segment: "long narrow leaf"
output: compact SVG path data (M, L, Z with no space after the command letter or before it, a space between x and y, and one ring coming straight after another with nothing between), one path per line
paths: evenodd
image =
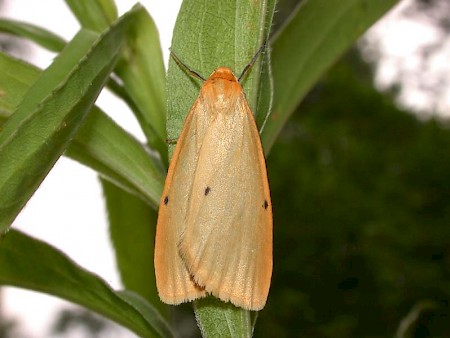
M133 110L147 138L149 145L160 153L160 154L167 165L167 155L165 122L166 116L165 79L165 72L160 43L157 29L150 15L143 9L136 18L128 36L127 43L122 54L123 55L115 69L115 73L119 76L123 83L123 87L127 94L133 103Z
M7 229L70 142L92 106L102 87L107 79L122 46L134 12L126 14L105 34L99 38L93 32L81 31L69 44L50 67L45 71L30 89L16 111L3 126L0 136L0 232Z
M107 207L110 233L122 282L126 288L139 294L148 301L163 309L156 290L155 276L153 264L153 250L155 227L157 214L155 210L150 209L147 205L140 200L106 181L102 180L102 185Z
M41 241L32 238L18 231L10 230L0 241L0 284L24 288L53 295L81 305L107 317L133 331L141 337L173 337L170 329L154 308L136 295L114 291L100 278L88 271L83 269L58 250Z
M273 0L256 2L251 0L241 1L234 0L201 2L190 0L185 0L182 5L176 23L172 43L172 50L186 66L200 74L205 78L209 76L216 67L225 66L230 67L238 77L243 70L266 40L275 4ZM201 83L193 77L171 59L169 63L167 90L168 94L168 110L167 133L170 140L177 139L185 118L198 94ZM261 92L260 87L261 62L257 61L242 83L251 108L255 112L258 100L258 96Z
M30 87L38 78L41 72L38 68L19 60L13 58L0 52L0 127L17 107Z
M41 27L22 22L5 19L0 19L0 32L12 34L32 41L42 47L54 52L59 52L64 48L67 43L66 41L57 35ZM125 91L122 85L118 83L115 79L110 78L108 82L107 87L116 95L127 103L133 111L137 111L136 106L130 97ZM134 41L129 36L127 40L130 44Z
M166 119L165 79L165 71L157 29L152 19L145 9L141 8L134 21L127 38L127 43L115 71L124 84L119 88L117 82L110 80L109 87L115 94L125 100L135 114L152 148L157 150L167 166L166 133L165 127ZM11 20L0 19L0 31L12 34L26 38L52 51L61 51L66 43L62 38L42 28L25 23ZM101 15L92 11L92 5L99 13L103 13L103 7L97 2L69 1L71 7L83 23L84 27L99 31L106 28L107 21L93 25L90 16ZM90 15L86 16L86 10Z
M112 120L95 106L74 139L66 150L66 155L94 169L103 177L135 195L155 209L159 204L163 186L163 169L161 163L148 152L143 145L121 128Z
M97 32L101 32L107 28L113 22L117 19L117 9L114 0L64 0L80 23L83 28L89 29Z
M208 297L199 302L195 302L195 313L197 321L201 323L200 328L203 338L226 337L231 337L248 338L252 337L253 327L252 312L237 308L230 304L224 304L212 297Z
M96 107L94 107L65 152L66 155L95 170L103 177L111 181L144 200L155 208L159 202L163 181L163 170L159 162L151 156L141 144ZM0 53L0 92L4 93L0 98L0 126L4 123L23 98L28 89L39 76L41 71L33 66Z
M128 37L123 57L116 68L116 72L123 82L124 89L132 102L131 106L151 147L159 152L163 160L167 164L165 120L166 116L165 97L165 71L157 29L151 17L144 9L137 16ZM83 27L100 31L105 28L108 23L107 13L111 17L113 13L110 9L114 1L106 0L85 0L79 1L65 0Z
M66 41L57 35L52 32L38 26L18 21L1 18L0 21L0 32L7 33L26 38L51 51L59 52L63 49L66 44Z
M243 70L266 40L274 8L274 1L255 1L249 0L205 1L185 0L182 5L177 19L172 42L172 50L185 65L205 78L216 68L220 66L230 67L238 77ZM205 336L248 337L252 336L252 326L240 319L250 317L250 312L219 302L211 303L207 298L195 302L196 314L199 326ZM171 59L169 65L167 90L168 94L168 121L167 131L169 139L177 139L185 118L198 94L201 84ZM269 110L269 106L258 102L258 96L263 92L260 88L260 78L262 64L260 57L251 70L242 81L243 87L250 106L254 112L255 108Z
M272 68L274 83L274 96L273 111L262 134L262 141L267 154L280 131L301 100L324 72L358 37L393 6L399 1L397 0L304 0L287 23L273 39L272 48Z

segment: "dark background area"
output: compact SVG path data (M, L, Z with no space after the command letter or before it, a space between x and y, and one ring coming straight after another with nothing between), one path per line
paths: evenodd
M397 108L389 94L381 94L373 88L370 69L353 50L334 66L303 102L285 127L267 160L274 208L274 273L268 304L260 315L255 337L392 337L401 321L413 307L422 304L419 317L413 324L411 337L450 337L450 321L448 309L450 285L449 259L450 219L450 162L449 158L450 134L445 124L432 120L421 122L413 115Z
M450 315L448 306L450 291L450 138L449 123L444 119L419 119L416 115L398 108L394 102L401 83L397 83L390 92L380 93L374 88L372 66L363 61L357 50L353 49L346 54L323 78L309 94L286 125L267 160L274 210L274 274L267 307L261 312L256 327L255 337L391 337L402 332L402 337L450 337ZM450 5L441 0L415 1L404 15L424 16L447 36L450 28ZM422 53L423 62L442 46L435 44ZM295 2L287 0L279 2L291 7ZM428 88L431 93L442 88ZM283 8L278 15L290 12Z

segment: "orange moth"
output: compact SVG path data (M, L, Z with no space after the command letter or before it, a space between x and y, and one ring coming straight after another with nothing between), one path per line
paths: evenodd
M248 310L261 310L267 301L272 271L272 208L264 155L256 123L238 79L229 68L219 67L206 80L196 73L189 70L193 75L204 80L201 90L186 119L172 156L160 204L156 233L154 257L157 289L162 302L174 305L211 295ZM257 58L261 48L239 78L240 80ZM176 62L187 69L173 53Z

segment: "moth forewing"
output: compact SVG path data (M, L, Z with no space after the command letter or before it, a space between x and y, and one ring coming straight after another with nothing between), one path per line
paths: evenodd
M188 115L174 151L167 175L159 209L155 240L155 248L154 261L157 287L160 298L165 303L174 305L206 296L206 292L193 281L178 253L177 244L185 226L180 215L187 213L187 205L183 196L187 195L191 188L186 182L193 175L193 171L197 159L189 154L197 152L195 139L193 138L191 129L195 129L197 125L197 120L205 117L200 114L194 114L194 107Z

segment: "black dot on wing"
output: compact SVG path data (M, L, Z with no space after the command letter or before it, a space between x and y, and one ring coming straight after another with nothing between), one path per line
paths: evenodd
M263 205L264 209L267 209L268 208L268 204L267 200L264 200L264 204Z
M207 196L211 190L211 189L208 185L205 190L204 195Z
M168 196L165 196L164 200L164 204L167 205L169 201L169 200Z

